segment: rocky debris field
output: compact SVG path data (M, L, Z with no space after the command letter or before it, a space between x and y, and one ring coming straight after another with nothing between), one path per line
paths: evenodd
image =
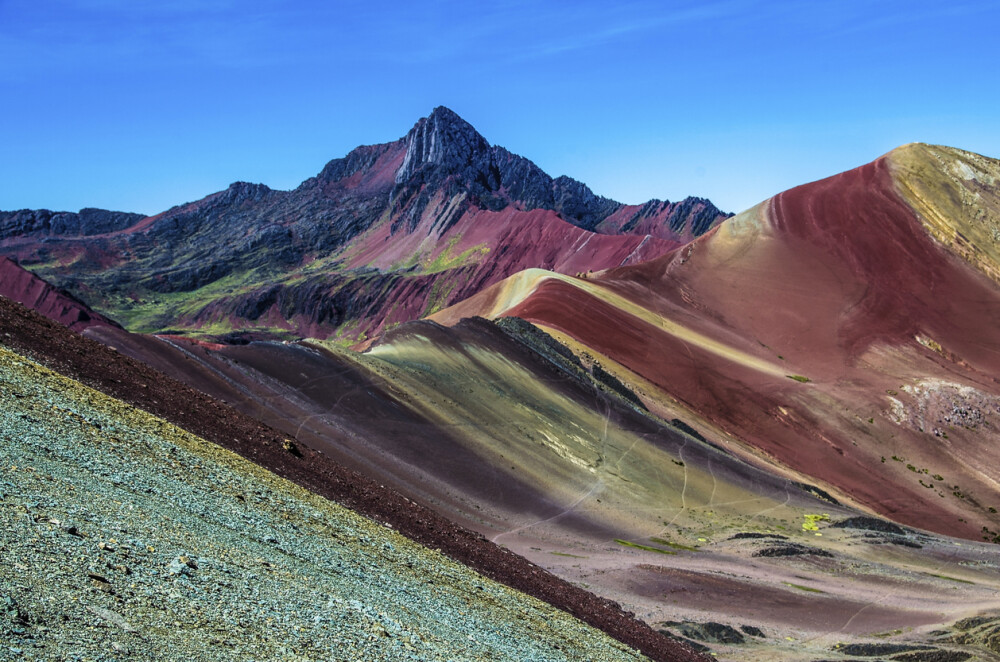
M0 348L0 575L0 659L105 660L132 659L193 660L500 660L642 660L638 653L559 610L485 578L463 566L168 423L61 376L13 352Z

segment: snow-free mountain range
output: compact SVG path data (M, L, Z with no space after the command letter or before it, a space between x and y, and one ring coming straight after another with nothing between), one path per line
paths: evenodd
M454 112L439 107L396 142L358 148L291 192L243 183L152 217L100 210L0 212L1 294L36 311L2 300L3 400L19 430L4 430L5 465L33 466L32 474L0 473L5 507L70 511L88 523L71 496L30 497L44 473L72 485L72 466L80 461L79 494L126 489L137 507L159 512L158 496L91 467L104 452L132 453L127 414L88 431L77 459L47 451L39 439L67 434L63 412L84 407L52 393L86 388L48 376L42 365L112 397L87 396L87 407L137 407L238 454L321 496L342 503L506 585L528 593L604 632L553 641L533 623L525 641L493 636L507 616L455 621L446 635L414 616L410 625L393 593L366 593L317 564L298 565L283 533L259 538L278 574L321 573L329 613L388 613L365 654L409 658L620 659L624 645L655 659L826 660L990 660L1000 649L1000 161L950 147L910 143L853 170L786 191L734 216L700 198L628 206L600 197L572 178L549 176L528 160L490 144ZM46 626L45 559L3 576L19 616L8 618L19 648L63 633L85 653L112 640L67 634L105 612L61 610L70 625ZM80 594L141 628L162 622L101 549L106 582L119 588L116 596L87 584ZM189 567L161 590L194 591L218 587L216 575ZM411 586L397 554L363 568L395 586ZM210 518L229 536L232 518L194 500L184 506L184 517ZM343 522L312 531L296 545L334 545ZM209 626L260 639L257 631L213 611ZM63 558L75 558L76 537L38 514L24 521L68 536ZM307 660L323 657L289 629L278 638ZM324 638L348 621L324 613L306 625ZM168 455L149 460L159 486L177 462ZM476 603L466 579L449 575L448 590Z
M439 108L395 142L358 148L328 165L293 191L274 191L261 184L235 183L229 189L151 217L92 210L70 215L31 210L0 214L0 238L4 251L59 286L63 286L131 328L146 332L197 331L219 335L250 329L277 337L326 337L334 333L352 338L378 333L387 326L411 320L461 300L522 269L538 267L569 273L619 266L659 256L705 232L727 216L706 200L689 198L676 204L655 200L640 206L622 204L594 195L585 185L567 177L551 178L530 161L488 143L473 127L446 108Z

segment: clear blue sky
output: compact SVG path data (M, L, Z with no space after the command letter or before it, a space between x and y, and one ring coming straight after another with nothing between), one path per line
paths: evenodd
M860 165L907 141L943 143L1000 158L1000 10L994 2L857 1L537 2L509 0L437 2L212 0L0 0L0 209L39 208L74 210L88 206L154 213L244 180L290 189L357 145L393 141L437 105L447 105L468 120L490 141L532 159L553 176L566 174L586 182L596 192L628 203L702 195L735 212L789 187Z

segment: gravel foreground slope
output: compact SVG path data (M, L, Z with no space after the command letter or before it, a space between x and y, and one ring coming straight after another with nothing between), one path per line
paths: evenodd
M0 557L0 659L325 660L627 660L644 657L557 609L492 581L369 520L313 494L175 426L61 376L13 352L0 348Z
M528 560L447 519L436 512L304 445L287 448L285 435L232 408L98 342L74 332L13 301L0 296L0 344L70 378L149 413L235 453L312 492L395 529L418 544L436 550L483 575L562 610L657 661L681 662L710 659L657 631L614 603L558 578Z

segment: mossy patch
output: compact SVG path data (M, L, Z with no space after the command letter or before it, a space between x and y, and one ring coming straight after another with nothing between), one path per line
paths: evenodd
M802 531L818 531L819 529L818 523L822 521L829 521L830 517L828 514L804 514L805 521L802 524Z
M462 236L451 237L445 248L432 260L422 266L421 271L426 274L437 273L475 262L490 252L490 248L485 244L479 244L457 254L453 253Z

